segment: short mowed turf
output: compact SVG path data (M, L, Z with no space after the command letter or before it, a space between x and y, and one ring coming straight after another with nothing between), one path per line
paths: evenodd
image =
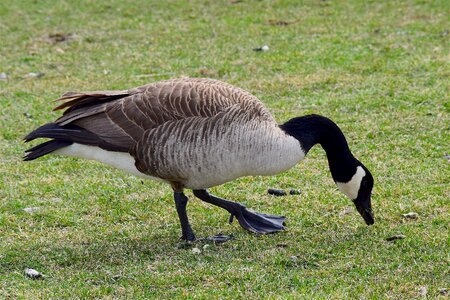
M449 228L450 199L449 129L449 22L447 1L252 1L248 0L206 1L24 1L2 0L0 4L0 299L124 298L261 299L375 299L448 298L450 285ZM338 191L330 175L324 150L317 145L297 167L276 176L242 178L210 190L217 195L243 203L253 210L287 216L287 230L278 234L259 236L246 232L235 222L229 226L226 211L201 202L189 192L188 214L198 237L221 233L234 235L234 240L217 246L201 240L190 247L178 248L180 229L170 186L139 179L95 162L65 157L49 156L27 163L21 159L27 147L21 140L32 129L57 117L52 101L64 92L130 88L151 82L183 76L215 78L242 87L261 99L280 123L292 117L313 113L324 115L334 120L346 135L354 155L370 169L375 179L372 202L376 219L375 225L367 227L348 199ZM267 194L267 188L300 189L302 194L276 197ZM44 273L45 279L33 280L24 275L24 268L32 268ZM404 240L386 241L393 235L404 235ZM406 219L403 214L417 212L417 219ZM252 50L265 45L269 51Z

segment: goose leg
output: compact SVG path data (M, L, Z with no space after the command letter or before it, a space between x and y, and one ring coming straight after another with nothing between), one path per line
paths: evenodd
M233 222L233 217L236 217L240 225L245 229L251 232L263 234L277 232L285 229L284 225L285 217L253 212L249 210L242 204L223 199L210 194L205 190L193 190L194 195L203 201L213 204L227 210L231 215L229 222Z
M195 241L196 239L195 235L189 223L188 217L187 216L186 207L188 200L188 199L184 194L183 192L174 192L174 197L177 213L180 220L181 225L182 233L181 239L185 241Z

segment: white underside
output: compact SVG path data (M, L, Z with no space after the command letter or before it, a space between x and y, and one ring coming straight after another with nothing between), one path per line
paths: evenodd
M366 174L365 170L360 166L358 166L356 172L351 179L351 180L345 183L340 182L336 182L336 184L341 191L351 199L354 200L357 198L359 191L362 179Z
M266 151L260 153L240 152L246 155L235 157L235 153L232 151L219 151L227 147L222 144L218 143L217 148L206 156L200 154L200 157L204 157L203 161L199 160L193 160L188 157L178 157L176 161L171 161L167 162L167 168L182 174L181 178L185 178L179 182L186 188L193 189L201 189L216 186L243 176L264 175L273 175L284 171L290 168L304 158L305 155L298 141L291 137L284 137L282 143L275 144ZM128 153L108 151L95 146L91 146L75 143L71 145L54 151L53 154L65 155L75 157L98 161L136 176L143 178L166 182L168 181L158 177L150 176L139 171L135 166L135 159ZM221 163L223 156L227 156L226 163ZM177 153L183 153L188 156L188 153L182 151Z
M71 144L73 145L58 149L52 153L56 154L82 158L90 160L95 160L113 167L124 171L128 173L139 177L161 181L162 179L155 177L150 176L139 171L135 166L135 160L129 153L109 151L100 148L95 146L91 146L75 143Z

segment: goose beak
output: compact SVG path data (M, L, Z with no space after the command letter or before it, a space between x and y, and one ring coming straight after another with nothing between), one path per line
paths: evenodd
M363 218L366 224L369 225L373 225L375 221L374 222L374 217L371 205L371 196L369 195L367 196L359 196L356 200L355 198L354 203L355 205L357 210Z

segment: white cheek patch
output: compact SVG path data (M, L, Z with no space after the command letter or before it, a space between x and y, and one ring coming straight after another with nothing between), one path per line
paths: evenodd
M348 182L344 183L340 182L336 182L336 184L341 191L351 199L354 200L357 198L361 183L361 182L363 178L366 174L365 170L360 166L358 166L356 172L353 176Z

